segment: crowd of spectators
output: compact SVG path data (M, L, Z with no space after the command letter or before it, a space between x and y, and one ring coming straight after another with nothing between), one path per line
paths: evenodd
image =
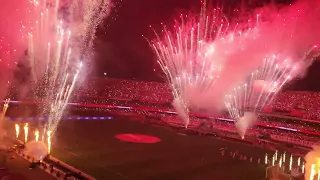
M107 100L124 100L137 101L141 103L150 103L159 105L168 104L172 102L173 97L170 89L167 83L153 82L146 82L129 80L125 80L105 78L98 78L94 79L90 79L87 83L83 83L83 85L79 90L78 96L89 98L93 98L97 101ZM316 92L285 91L278 94L273 103L271 107L268 108L270 113L284 114L290 116L308 119L316 120L320 120L320 93Z
M137 108L136 113L147 115L152 115L156 110L169 111L173 109L167 104L171 104L172 100L171 90L166 83L150 82L145 82L129 80L107 79L93 79L83 87L80 87L79 102L85 103L89 101L93 103L100 104L119 105ZM320 120L320 93L312 92L306 92L286 91L278 94L269 111L263 111L266 113L284 115L287 117L299 117L296 119L307 119ZM255 128L250 129L245 133L250 136L259 136L262 134L272 134L274 139L282 138L281 141L296 142L308 144L320 140L317 138L309 137L300 133L291 133L291 139L282 139L288 137L288 133L281 130L271 129L266 129L258 126ZM278 117L273 117L261 116L258 123L267 124L273 126L291 128L297 128L310 131L318 131L319 127L304 121L294 120L292 118L286 119L282 119ZM200 128L201 132L206 131L210 131L213 129L233 133L237 133L236 129L232 123L228 123L217 121L211 121L210 123L203 126L203 121L193 116L190 121L189 128L195 129L199 129L199 127L206 127L210 126L210 128ZM161 121L176 127L184 127L184 123L178 116L165 114L167 115L161 115ZM127 111L132 111L132 109L116 110L114 109L110 111L120 111L122 115ZM153 110L148 111L146 107Z
M185 129L185 122L181 120L181 118L175 114L168 112L160 111L162 112L155 111L154 112L152 108L148 109L143 108L139 109L127 108L99 108L99 107L84 109L82 109L87 107L83 107L81 108L77 108L77 110L88 112L88 110L92 110L96 113L100 111L108 112L122 116L127 116L138 121L145 123L156 123L181 129ZM311 147L316 142L320 142L320 137L316 136L310 136L306 134L273 128L266 128L258 125L251 128L246 131L246 137L254 137L258 138L265 135L273 135L270 137L274 140L298 145L303 146ZM200 134L211 134L216 132L216 131L234 134L237 138L241 138L240 137L236 128L232 122L229 122L213 118L195 117L190 117L190 122L188 126L188 130L192 130ZM312 127L304 126L298 126L298 127L294 124L285 123L280 121L274 120L264 120L262 119L256 123L265 125L280 126L290 128L306 129L311 130L318 131Z
M145 102L159 104L164 104L172 101L171 91L165 83L151 82L145 82L129 80L109 79L104 79L99 78L95 79L88 80L88 83L85 83L81 86L79 91L81 96L104 98L112 99L135 100L142 102Z
M300 116L303 118L307 119L318 120L320 119L320 93L318 92L296 91L287 91L279 93L274 103L273 102L273 107L275 110L279 110L285 112L289 112L293 115Z

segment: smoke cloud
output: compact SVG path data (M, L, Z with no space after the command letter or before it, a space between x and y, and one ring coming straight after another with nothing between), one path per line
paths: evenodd
M309 152L305 157L306 164L305 165L305 179L312 179L314 178L310 178L313 173L313 177L314 176L320 172L320 148L319 146L315 146L312 151ZM313 170L312 168L313 165ZM313 171L314 173L311 172Z
M16 67L16 65L19 60L19 58L23 57L24 51L26 47L25 38L22 33L22 24L26 24L26 21L29 14L25 7L28 7L28 1L13 0L11 1L7 1L1 4L0 11L0 40L1 38L0 45L0 69L1 67L0 76L0 83L2 88L0 90L0 99L3 99L7 94L8 89L13 83L13 77L14 79L13 73Z
M93 58L92 53L96 30L98 26L110 13L112 8L114 7L110 0L78 1L80 0L58 0L59 5L57 14L54 14L53 4L39 4L50 11L50 19L46 21L51 30L43 30L38 34L35 26L36 20L41 25L40 29L45 29L44 20L40 18L40 11L36 9L32 2L25 0L12 0L1 4L0 11L0 66L1 70L0 75L0 82L2 86L0 93L0 99L3 99L7 94L9 87L15 84L19 98L22 99L30 92L31 88L37 88L37 83L40 84L46 70L47 62L47 43L54 40L56 24L52 24L55 18L62 21L62 28L73 33L69 45L72 48L71 61L83 61L86 65ZM41 44L34 42L35 56L35 62L31 63L29 60L30 52L28 41L28 32L33 32L35 39L41 37ZM69 71L75 71L74 63L70 63ZM89 72L82 72L83 76ZM48 42L42 42L46 39ZM91 70L91 67L85 70ZM55 15L58 17L53 17Z
M248 129L251 128L252 124L257 120L257 116L253 113L249 112L245 112L243 117L240 118L235 124L236 127L240 136L242 137L240 138L244 138L245 135Z
M25 154L33 158L34 158L35 161L39 161L43 159L47 154L48 152L48 148L46 144L44 142L40 141L36 142L37 141L31 141L25 144L26 149L25 150Z
M187 114L189 113L184 110L186 109L182 107L183 105L181 101L180 103L180 100L176 98L175 98L172 103L172 105L176 111L179 117L182 118L182 119L184 122L186 126L186 128L189 124L189 118Z
M278 8L274 6L266 6L256 11L252 17L256 17L260 19L253 29L248 34L251 38L241 39L242 43L242 49L238 51L234 51L226 56L223 65L223 69L219 79L213 88L204 93L202 92L194 92L188 97L195 107L200 105L214 113L219 112L224 109L224 105L223 101L224 95L234 87L245 81L252 72L260 67L263 61L267 56L276 55L292 64L298 64L298 68L297 73L292 75L292 78L304 74L311 62L308 58L304 59L305 53L307 52L320 42L320 35L317 31L320 27L320 1L313 0L311 1L305 1L301 0L289 6ZM229 47L222 47L227 49Z

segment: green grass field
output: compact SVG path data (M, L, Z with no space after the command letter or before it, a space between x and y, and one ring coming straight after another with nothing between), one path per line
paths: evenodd
M220 140L209 137L203 137L191 135L183 135L169 128L153 126L149 124L144 124L121 118L117 118L113 120L87 120L61 121L58 130L53 139L52 155L64 162L83 171L99 180L112 179L112 180L131 179L143 180L144 179L181 179L186 180L190 179L243 180L260 180L264 179L265 173L265 167L261 164L257 164L257 159L260 158L262 163L266 151L262 149ZM152 135L160 138L161 142L153 144L144 144L124 142L115 138L115 135L124 133ZM237 151L249 157L253 157L254 162L244 161L230 157L228 152L225 156L221 156L220 151L221 147L226 147L232 151ZM10 121L6 125L6 129L10 129L13 131L7 131L8 136L14 137L14 122ZM37 127L37 122L30 122L29 139L34 139L33 127ZM23 127L21 127L21 132L20 139L23 140Z
M130 121L123 119L114 119L116 120L95 121L91 120L85 121L62 121L59 127L58 131L53 140L52 155L100 180L111 179L140 179L206 179L229 180L255 180L264 179L265 172L264 165L257 165L257 159L261 158L263 163L264 150L251 147L244 145L235 144L207 137L191 136L184 136L168 128L160 127L155 127L151 125ZM153 144L144 144L124 142L117 139L113 136L123 133L143 134L155 136L161 139L161 142ZM224 156L220 156L220 148L227 147L231 150L238 151L254 158L254 163L231 158L228 153Z

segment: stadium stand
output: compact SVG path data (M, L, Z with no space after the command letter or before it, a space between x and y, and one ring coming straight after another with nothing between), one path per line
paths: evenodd
M79 90L78 96L84 97L83 102L89 99L94 99L95 103L100 103L112 100L118 101L122 100L140 102L138 103L161 104L163 105L171 103L173 98L170 89L166 83L154 82L147 82L128 80L104 78L97 78L88 80L88 83L83 83ZM279 93L272 106L265 108L264 112L269 113L314 120L320 120L320 93L316 92L296 91L287 91Z

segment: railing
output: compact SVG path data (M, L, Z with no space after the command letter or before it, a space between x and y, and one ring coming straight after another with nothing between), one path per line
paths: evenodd
M96 179L92 177L78 169L75 168L65 163L50 155L48 155L40 162L39 163L39 167L45 171L46 172L58 179L64 180L68 178L67 177L71 178L71 177L75 178L79 180L94 180ZM21 140L16 140L18 144L18 148L15 149L17 154L22 157L26 160L32 163L34 163L33 158L29 156L24 154L24 149L22 148L24 144Z

